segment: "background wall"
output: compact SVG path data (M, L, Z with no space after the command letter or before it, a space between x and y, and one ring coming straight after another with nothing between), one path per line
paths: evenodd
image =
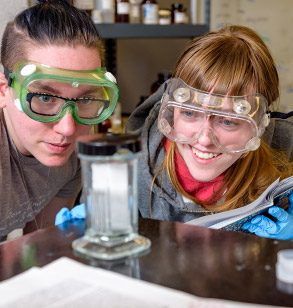
M25 8L27 7L27 0L0 0L0 38L1 38L6 25L8 21L12 20L17 13L21 11Z
M262 37L269 47L277 64L281 85L280 89L281 91L280 110L288 112L293 109L293 32L292 28L293 20L293 0L211 0L211 22L210 26L212 30L217 29L228 23L246 25L256 30ZM122 112L127 113L132 112L142 95L149 95L151 85L157 78L157 74L160 72L172 71L177 59L187 43L187 39L134 39L130 40L117 40L117 77L120 89L120 99L122 106ZM1 38L6 22L10 20L20 11L27 6L27 0L0 0L0 36ZM176 1L164 0L157 0L161 8L170 8L172 3L177 2L182 3L189 11L190 5L190 0L180 0ZM199 22L203 22L204 0L197 0L198 4L198 18Z
M280 79L280 102L279 109L286 112L293 110L293 30L292 26L293 22L293 0L288 0L211 0L211 29L215 30L220 28L226 23L245 25L252 28L260 34L262 38L270 49L276 63Z

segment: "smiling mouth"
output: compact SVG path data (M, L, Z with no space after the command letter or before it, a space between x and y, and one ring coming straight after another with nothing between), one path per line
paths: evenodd
M196 149L192 148L192 152L198 157L202 159L211 159L216 157L222 154L220 153L214 153L202 152Z

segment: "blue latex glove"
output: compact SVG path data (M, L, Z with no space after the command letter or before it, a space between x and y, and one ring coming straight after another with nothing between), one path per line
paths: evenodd
M293 193L289 197L289 206L287 211L277 206L273 206L268 209L269 214L277 219L276 223L269 218L262 215L255 216L250 222L245 223L242 227L250 232L262 237L266 237L275 239L288 240L293 239Z
M75 219L84 219L86 214L85 213L85 205L84 203L74 207L70 212L69 209L65 207L60 210L57 214L55 220L55 225L58 225L68 221L69 222Z

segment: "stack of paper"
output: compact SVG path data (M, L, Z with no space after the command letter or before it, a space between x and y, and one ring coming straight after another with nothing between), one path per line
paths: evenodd
M203 308L224 308L265 307L260 305L254 305L222 300L201 298L182 292L153 284L102 269L85 265L65 257L63 257L42 268L33 268L19 275L0 283L0 307L11 308L18 308L28 307L32 308L49 307L66 307L75 308L77 307L88 308L94 307L105 308L125 307L130 308L171 308L186 307L190 308L194 307Z

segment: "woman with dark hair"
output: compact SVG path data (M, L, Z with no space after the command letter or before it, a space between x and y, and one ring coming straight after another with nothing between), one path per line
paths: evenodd
M54 224L56 213L64 206L71 206L81 188L80 166L74 151L76 138L81 135L88 134L92 126L103 121L110 116L116 105L119 93L114 77L102 67L103 59L103 46L98 33L90 17L64 0L41 1L36 5L23 11L7 24L2 40L1 51L1 61L5 72L0 74L0 133L1 143L0 176L0 238L5 239L6 235L15 229L22 228L27 232Z

